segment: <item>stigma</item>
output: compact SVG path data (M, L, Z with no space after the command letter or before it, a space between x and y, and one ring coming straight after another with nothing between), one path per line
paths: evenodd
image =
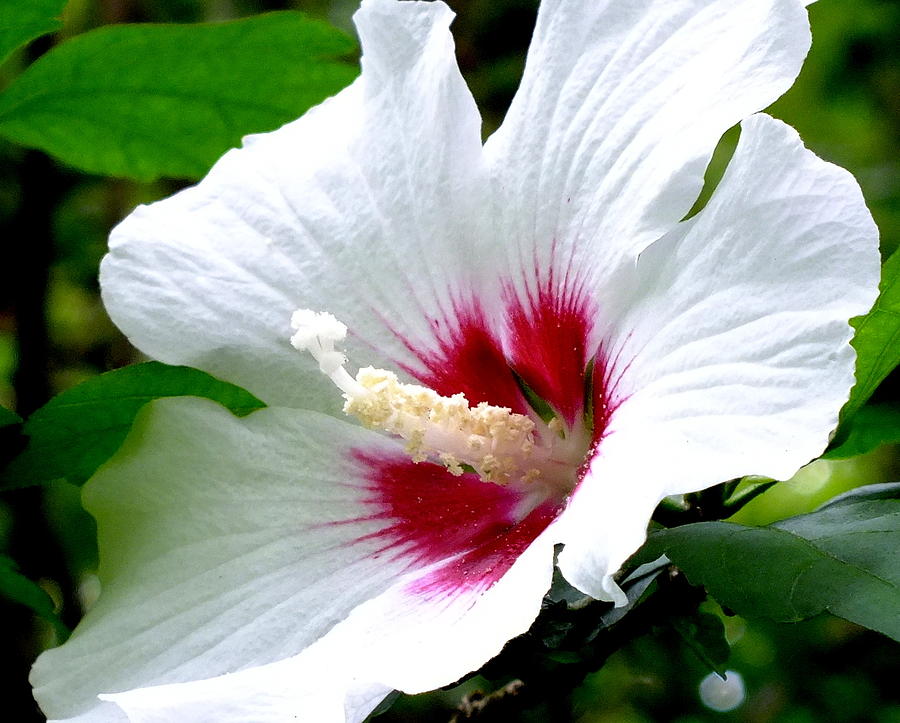
M345 401L343 412L359 420L364 426L403 438L407 452L415 463L429 461L443 465L451 474L459 475L472 470L484 481L504 485L515 482L529 484L541 477L549 460L545 446L535 444L535 422L528 416L512 412L509 408L480 403L472 406L462 393L444 397L428 387L401 382L394 372L369 366L360 369L353 377L346 369L347 357L334 346L346 339L347 327L329 313L300 309L292 315L291 323L294 333L290 341L296 349L310 353L318 363L321 372L328 377L342 393Z

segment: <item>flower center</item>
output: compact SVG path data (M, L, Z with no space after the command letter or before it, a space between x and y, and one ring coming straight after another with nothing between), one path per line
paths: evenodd
M537 415L529 416L483 402L472 406L462 393L444 397L428 387L400 382L394 372L370 367L360 368L354 378L345 368L347 357L334 346L345 339L348 328L329 313L300 309L292 315L291 323L294 331L291 342L296 349L310 352L323 372L341 391L345 400L344 412L355 417L367 427L395 435L406 441L406 450L414 462L432 461L443 465L451 474L459 475L472 470L484 481L504 485L514 483L533 486L537 481L567 493L574 486L577 468L583 459L589 442L585 429L580 435L564 428L556 416L545 423Z

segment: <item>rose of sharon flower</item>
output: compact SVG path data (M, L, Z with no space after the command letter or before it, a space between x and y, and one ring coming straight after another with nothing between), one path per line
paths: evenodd
M350 87L279 131L247 138L242 149L228 152L198 186L135 212L114 230L101 275L105 303L116 323L142 351L164 362L193 365L244 386L272 406L241 420L203 399L173 399L151 404L120 453L84 488L85 505L98 520L103 594L67 643L41 656L32 673L38 701L51 719L86 721L361 721L392 688L414 693L450 683L482 664L532 623L550 583L556 543L560 571L573 586L596 598L624 603L613 575L641 542L658 501L750 473L784 479L823 450L854 380L850 319L873 303L878 275L877 233L853 177L808 152L790 127L758 112L791 86L809 47L807 14L801 0L544 0L520 88L501 128L482 145L479 114L457 68L449 26L453 13L442 3L365 0L354 19L362 42L362 75ZM707 163L722 132L743 118L739 145L711 200L696 216L682 221L698 196Z

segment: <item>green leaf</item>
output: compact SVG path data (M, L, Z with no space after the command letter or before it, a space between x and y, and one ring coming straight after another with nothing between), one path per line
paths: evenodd
M763 617L782 622L797 621L827 611L900 640L900 508L897 487L880 485L854 491L853 495L836 500L807 515L797 516L766 527L751 527L725 522L703 522L654 532L636 557L638 562L665 554L685 573L692 584L705 586L709 593L723 605L746 617Z
M29 607L36 614L53 625L58 635L63 639L68 636L69 632L59 619L56 613L54 603L48 594L38 585L18 572L18 567L14 560L5 555L0 554L0 596Z
M856 504L857 502L887 499L900 499L900 482L893 483L882 483L863 486L849 490L827 501L819 507L818 511L839 506Z
M900 444L900 406L892 404L873 404L864 406L843 425L836 436L832 446L821 458L826 459L843 459L867 453L876 449L883 444Z
M61 27L61 14L68 0L0 0L0 64L15 50L40 36L53 32Z
M0 470L5 465L22 450L24 442L21 429L23 420L16 414L10 410L0 406Z
M20 424L23 420L18 415L4 407L0 406L0 428L2 428L16 424Z
M698 610L695 614L675 617L671 620L672 626L698 658L713 672L724 678L726 670L725 666L730 656L730 647L726 639L724 625L718 616Z
M900 362L900 253L894 253L883 266L879 296L869 314L853 320L856 333L852 343L857 352L856 374L857 382L851 392L850 398L842 411L842 421L849 421L872 395L878 386Z
M620 621L640 603L649 587L665 569L669 566L670 562L667 557L661 556L657 559L641 565L631 572L621 581L620 586L626 595L627 603L621 607L612 607L600 616L601 627L608 627Z
M59 478L80 486L91 477L95 470L117 451L126 437L138 412L148 402L157 398L175 396L193 396L204 397L218 402L240 417L265 406L260 400L238 386L219 380L201 371L187 367L169 366L156 362L148 362L103 374L62 393L32 415L23 428L29 439L24 451L14 459L0 477L0 484L7 489L49 483Z
M102 27L61 44L34 63L0 97L0 134L15 142L44 150L72 166L91 172L149 180L162 176L196 178L204 174L216 159L248 133L274 130L348 84L358 72L356 67L340 59L355 51L353 39L327 24L288 10L230 22L188 25L125 25Z

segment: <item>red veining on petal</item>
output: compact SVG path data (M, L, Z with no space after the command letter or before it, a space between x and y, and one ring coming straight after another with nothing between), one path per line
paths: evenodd
M409 588L412 592L429 597L445 597L462 589L482 591L488 589L507 573L514 563L561 512L562 507L546 503L534 509L523 519L515 524L496 528L491 536L481 542L479 546L466 552L415 581Z
M594 358L594 365L592 371L591 399L593 423L590 446L576 473L576 484L571 494L576 494L590 469L593 460L601 451L601 443L608 431L608 424L615 411L626 398L619 393L618 382L630 363L621 366L619 353L611 358L601 344Z
M411 567L435 567L413 584L414 592L431 595L448 595L462 590L487 589L503 576L519 556L561 511L561 506L548 503L539 506L521 519L517 512L522 500L520 492L482 481L474 473L455 477L441 466L429 463L415 463L400 454L388 456L358 449L351 454L366 481L367 502L373 509L371 515L351 521L384 521L383 529L359 539L381 542L378 552L408 560Z
M471 404L486 402L496 406L507 407L518 413L527 413L527 403L507 362L500 343L493 334L480 304L472 299L468 304L460 303L455 304L454 315L455 325L442 334L437 324L433 324L439 346L437 351L424 353L413 348L427 369L424 374L417 374L421 383L446 396L462 392Z
M427 371L423 373L410 370L422 383L447 397L461 391L472 404L484 401L494 405L508 407L517 413L528 413L527 403L516 379L516 374L540 397L553 406L568 425L574 425L584 409L585 372L590 354L588 346L591 328L592 309L584 296L574 291L563 293L553 289L550 282L524 301L512 291L508 291L503 317L496 322L505 325L508 340L505 349L487 321L478 301L458 302L455 309L455 326L442 332L435 326L438 351L426 352L409 347L419 356Z
M622 367L618 353L611 360L602 344L594 358L591 385L591 400L593 420L592 439L592 444L595 448L606 434L608 424L614 412L625 399L619 392L618 387L619 380L629 365Z
M584 410L585 372L590 355L588 345L595 311L578 289L559 289L555 287L552 272L547 281L534 293L529 292L525 300L508 286L507 295L507 313L509 336L508 351L511 363L516 372L535 393L552 406L569 426L573 426Z

